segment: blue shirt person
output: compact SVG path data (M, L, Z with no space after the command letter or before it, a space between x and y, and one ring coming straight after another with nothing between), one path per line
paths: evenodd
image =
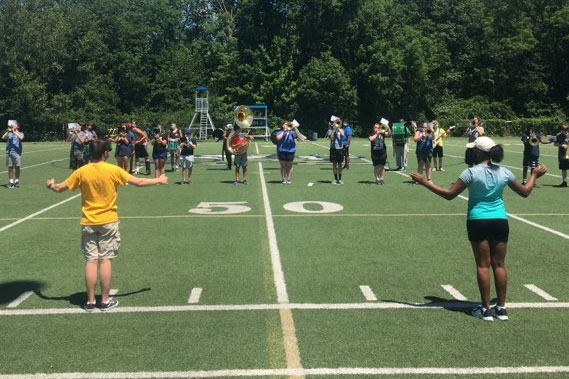
M5 150L6 154L6 165L8 168L9 181L8 188L14 188L19 187L19 181L22 150L23 152L22 141L24 138L24 133L20 131L20 126L18 122L12 119L8 124L8 130L2 135L2 139L6 140L6 146Z

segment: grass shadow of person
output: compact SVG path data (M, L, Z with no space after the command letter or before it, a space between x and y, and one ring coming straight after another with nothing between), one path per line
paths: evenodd
M395 303L400 304L407 305L418 308L442 308L448 311L462 313L466 315L471 316L471 310L480 304L475 302L469 301L465 301L453 299L447 299L428 295L423 298L428 301L424 303L414 303L394 300L382 299L381 301L389 303Z
M71 305L78 306L82 306L87 300L87 294L85 291L81 292L77 292L67 296L50 296L44 295L39 289L34 293L43 300L58 301L68 301ZM112 296L115 297L124 297L134 295L139 293L146 292L152 289L148 287L139 290L125 293L119 293ZM97 303L101 302L100 295L97 295L96 298Z
M0 305L8 304L14 301L21 295L26 292L36 292L41 290L45 286L45 282L30 280L21 280L17 281L13 281L2 283L0 283Z

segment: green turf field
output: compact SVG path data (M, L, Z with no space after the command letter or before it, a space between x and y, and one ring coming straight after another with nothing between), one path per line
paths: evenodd
M474 262L465 231L466 200L459 198L449 202L410 182L407 173L387 172L385 186L375 185L367 140L353 140L351 169L343 171L344 185L334 186L326 139L298 144L292 184L283 186L273 144L258 139L249 149L249 185L232 185L233 175L218 158L222 143L204 142L198 145L192 185L180 186L181 172L168 172L169 185L144 188L122 187L119 191L121 250L113 268L113 288L121 305L108 312L85 313L80 306L86 299L83 281L84 262L80 250L80 197L70 191L59 195L44 188L47 177L61 181L69 175L67 143L24 143L20 189L1 188L0 237L2 246L0 272L0 378L122 378L237 377L290 378L313 377L344 378L461 377L564 378L569 377L569 321L568 189L554 187L561 182L555 146L541 145L541 162L550 168L530 197L524 200L506 188L505 199L510 218L510 239L507 263L509 277L508 300L510 322L482 322L468 314L479 299ZM433 172L434 182L449 186L463 169L464 138L449 138L445 144L444 172ZM518 138L502 138L506 156L503 164L521 179L522 145ZM0 185L7 182L6 168L1 168ZM417 167L413 152L409 155L410 169Z

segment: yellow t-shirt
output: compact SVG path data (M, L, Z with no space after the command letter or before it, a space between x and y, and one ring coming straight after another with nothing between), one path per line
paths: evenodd
M101 225L118 221L118 216L116 203L117 195L117 185L124 186L132 176L120 167L104 162L97 162L95 163L90 163L73 172L64 182L70 190L80 189L82 196L82 214L81 225Z
M439 127L435 133L435 146L443 146L443 137L447 137L447 134L445 130Z

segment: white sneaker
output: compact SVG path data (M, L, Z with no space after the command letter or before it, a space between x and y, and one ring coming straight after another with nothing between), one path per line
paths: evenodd
M472 315L473 316L485 321L493 321L493 318L492 313L490 309L485 309L481 306L477 306L477 307L473 309L471 313Z

